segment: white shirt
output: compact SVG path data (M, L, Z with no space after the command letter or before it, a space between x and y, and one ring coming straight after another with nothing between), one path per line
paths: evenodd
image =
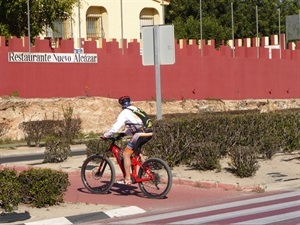
M122 110L122 111L118 116L116 121L112 126L110 130L104 133L104 137L109 137L113 135L114 133L118 132L121 127L126 123L131 123L143 125L143 123L141 119L130 110L131 109L136 110L137 108L134 106L130 106L128 107ZM132 129L128 128L125 132L126 135L128 135L132 133ZM127 108L131 108L129 109L127 109Z

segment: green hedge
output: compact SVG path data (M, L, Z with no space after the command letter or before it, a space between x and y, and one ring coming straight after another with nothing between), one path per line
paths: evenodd
M18 180L18 176L16 171L5 168L6 169L0 170L0 207L9 212L15 209L21 201L21 193L20 195L21 189L21 185L19 181Z
M76 137L79 133L81 129L81 123L82 123L81 119L65 119L63 120L48 120L34 121L24 122L19 126L23 131L25 135L25 139L28 146L40 146L42 139L45 139L47 142L47 139L55 137L62 137L71 144Z
M193 114L166 115L162 120L154 121L154 135L151 141L146 145L143 148L146 155L159 157L165 160L171 167L183 164L205 170L219 168L219 160L223 157L233 157L233 161L237 163L235 158L237 153L236 148L240 149L247 148L250 155L247 163L255 167L246 172L239 172L239 176L250 176L256 174L252 170L256 171L258 169L252 161L253 154L256 159L260 157L268 159L271 159L275 153L280 151L287 152L291 152L300 149L300 110L288 110L268 113L259 113L255 111L247 112L232 112ZM238 171L239 166L235 165L234 171ZM243 168L248 168L248 165Z
M67 189L70 184L68 178L68 174L65 172L48 169L32 169L22 172L18 175L16 171L5 168L2 170L0 170L0 207L7 211L11 211L17 208L18 204L22 202L22 203L29 204L35 207L42 207L54 205L63 202L63 195L67 190Z
M294 110L285 110L268 113L260 113L256 110L194 114L178 114L164 115L163 119L158 121L153 118L153 122L154 135L151 141L142 147L145 155L158 157L164 160L172 167L182 165L186 165L192 168L202 170L221 170L220 160L225 157L229 157L231 162L229 165L234 173L240 177L246 177L253 176L259 168L257 161L260 158L271 159L276 152L285 152L289 153L300 148L300 110L292 109ZM87 155L98 153L102 153L109 148L106 142L102 142L98 140L90 140L87 144ZM119 143L123 148L125 143Z

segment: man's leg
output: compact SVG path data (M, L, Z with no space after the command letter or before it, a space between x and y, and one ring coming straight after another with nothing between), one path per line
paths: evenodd
M142 164L145 162L145 158L142 153L139 153L139 154Z
M125 174L125 178L126 182L131 181L130 173L131 161L130 157L133 152L133 150L132 150L127 147L126 147L123 153L124 164Z
M141 150L140 151L139 155L141 160L142 164L145 162L145 158L141 151L142 146L148 142L152 137L152 133L142 133L139 137L139 139L137 141L136 146L137 144L137 149Z

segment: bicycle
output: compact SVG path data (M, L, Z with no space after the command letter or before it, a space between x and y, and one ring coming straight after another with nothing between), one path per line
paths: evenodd
M103 154L94 154L90 156L83 162L81 170L81 178L84 185L91 193L100 194L107 193L112 187L116 178L116 172L112 161L107 154L111 151L121 170L124 178L125 174L122 155L122 150L116 143L116 141L121 140L123 136L119 135L105 139L111 141L110 146ZM147 158L143 164L139 155L133 155L131 158L131 176L132 184L137 183L141 191L146 197L158 199L164 198L169 192L172 186L172 173L170 168L165 161L159 158Z

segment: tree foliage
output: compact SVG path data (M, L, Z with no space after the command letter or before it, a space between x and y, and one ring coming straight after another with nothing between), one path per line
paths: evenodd
M219 0L217 1L201 1L202 27L202 39L215 39L218 44L223 40L227 40L232 39L232 12L233 10L234 30L234 37L239 38L256 37L257 33L256 22L256 8L257 6L258 24L258 33L259 37L268 36L279 33L279 14L280 16L280 32L285 33L285 17L288 15L294 15L299 13L300 9L300 0ZM200 0L172 0L170 4L166 9L165 16L165 20L167 24L174 24L175 36L178 39L200 39ZM231 3L234 9L231 11Z
M58 19L64 19L72 14L73 7L77 0L29 0L30 12L30 29L31 37L34 37L43 32L47 25L53 29L53 22ZM28 19L27 4L27 0L0 0L0 34L7 37L14 36L20 37L28 35Z

